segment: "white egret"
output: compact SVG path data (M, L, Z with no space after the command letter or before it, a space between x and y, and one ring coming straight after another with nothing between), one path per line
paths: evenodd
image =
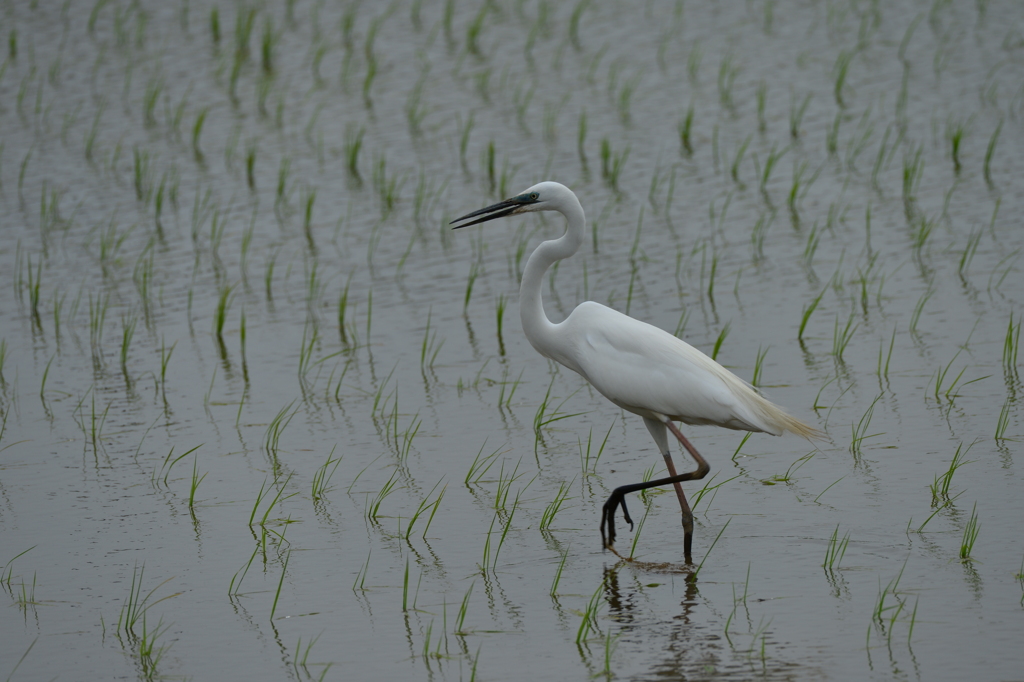
M685 560L691 561L693 519L680 482L704 478L710 469L706 461L675 425L676 421L692 425L710 424L731 429L780 435L787 431L810 439L821 435L818 431L794 418L708 356L668 332L592 301L580 303L562 323L552 323L543 311L542 278L551 265L576 253L584 239L586 218L576 194L560 183L547 181L536 184L519 195L461 217L451 224L477 218L454 229L512 215L537 211L558 211L566 218L566 230L560 238L542 242L528 259L522 278L520 297L521 322L527 339L539 353L575 371L618 407L642 417L664 458L669 477L617 487L603 506L601 529L604 546L612 549L615 539L614 514L620 505L625 519L632 526L624 495L648 488L673 484L682 510ZM698 464L694 471L677 475L670 452L666 429L672 433Z

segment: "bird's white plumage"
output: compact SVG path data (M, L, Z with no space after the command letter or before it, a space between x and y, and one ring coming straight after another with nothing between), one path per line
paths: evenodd
M576 371L616 405L642 416L660 419L665 417L693 425L709 424L727 428L781 434L784 427L771 421L759 404L766 401L745 383L702 352L665 331L597 303L588 301L579 305L564 322L555 325L555 334L561 339L565 357L556 359Z

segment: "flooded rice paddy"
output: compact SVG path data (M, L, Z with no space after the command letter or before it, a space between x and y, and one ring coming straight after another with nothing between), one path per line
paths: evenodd
M54 2L0 2L3 50L0 80L0 562L5 603L0 624L0 674L7 679L795 679L1019 679L1024 666L1024 495L1021 359L1024 138L1024 12L1017 2L551 2L544 0L344 2ZM451 233L447 222L548 178L574 188L588 213L589 242L549 275L544 297L553 320L590 298L677 333L830 437L822 444L703 427L685 430L712 465L709 478L685 486L696 511L695 565L684 564L675 496L662 490L631 501L638 524L618 541L625 561L600 548L599 511L612 488L665 472L641 419L616 409L576 375L537 356L518 326L518 280L530 250L563 229L559 215L535 214Z

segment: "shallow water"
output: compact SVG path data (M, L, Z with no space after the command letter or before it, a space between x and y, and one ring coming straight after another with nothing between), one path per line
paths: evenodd
M1020 362L1004 348L1020 332L1021 296L1024 15L1016 3L675 3L541 3L396 2L389 5L110 2L2 6L6 59L0 73L1 350L0 557L8 603L0 628L0 673L16 679L268 677L430 679L715 679L935 679L1020 677L1023 581ZM450 232L448 221L544 179L560 180L578 192L593 227L591 242L550 275L545 301L555 320L589 297L681 335L734 370L832 439L819 444L698 427L688 430L713 475L686 488L696 509L695 566L684 565L673 494L630 500L637 528L620 527L623 562L599 547L598 512L613 487L664 471L641 419L617 410L573 373L542 360L523 337L517 317L518 275L531 249L562 226L550 213ZM973 516L979 532L966 560L960 550ZM544 531L545 509L563 493L567 499ZM679 133L692 104L691 154ZM846 551L825 566L832 536ZM799 341L802 313L819 299ZM943 483L958 448L963 464Z

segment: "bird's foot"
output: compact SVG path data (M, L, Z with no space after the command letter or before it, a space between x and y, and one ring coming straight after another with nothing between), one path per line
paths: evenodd
M604 547L612 550L615 539L615 526L614 517L616 509L621 505L624 519L630 526L631 532L633 528L633 523L627 508L624 493L615 490L603 506L601 525L602 542Z

